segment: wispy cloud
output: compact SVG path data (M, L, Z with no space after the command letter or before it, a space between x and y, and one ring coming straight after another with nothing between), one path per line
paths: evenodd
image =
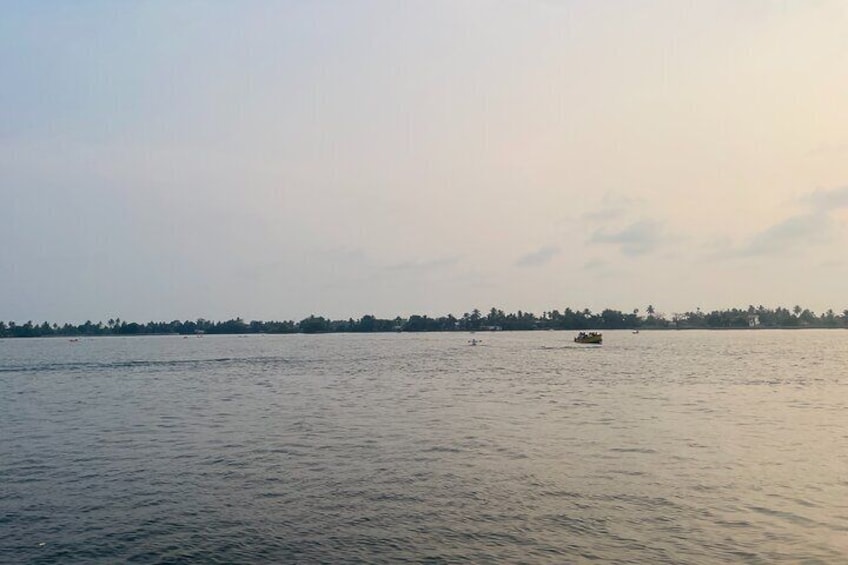
M806 209L801 212L786 218L756 233L734 251L733 255L746 257L778 254L804 246L827 242L832 236L835 227L833 213L839 210L848 208L848 186L829 190L818 189L802 197L799 201Z
M600 244L609 244L617 246L624 255L632 256L650 253L658 248L662 240L662 230L659 223L649 220L642 220L631 224L619 230L613 230L599 229L594 232L589 240L589 243Z
M816 210L822 212L828 212L844 208L848 208L848 186L829 190L818 189L801 200L808 203Z
M600 207L585 213L580 217L584 221L593 224L603 223L622 219L634 210L642 207L645 201L640 198L634 198L608 193L603 197L603 201Z
M560 253L561 249L556 246L544 246L536 250L526 254L521 257L516 261L515 265L521 267L534 267L544 265L548 263L556 256Z
M808 244L826 240L831 227L830 218L824 213L815 211L804 213L789 217L755 234L738 250L737 255L744 256L756 256L780 253Z

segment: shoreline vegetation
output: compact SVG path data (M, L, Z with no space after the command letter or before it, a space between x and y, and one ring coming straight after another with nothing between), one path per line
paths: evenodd
M772 309L761 306L742 309L736 308L703 312L698 308L694 311L668 315L658 312L650 304L642 315L638 308L626 313L609 308L595 314L590 309L576 310L571 309L544 311L540 316L527 312L508 313L493 307L486 314L477 309L457 317L451 314L435 318L422 315L384 319L367 314L357 319L337 320L313 315L298 321L245 321L241 317L224 321L212 321L201 318L194 321L149 322L145 323L127 322L117 318L95 323L88 321L81 324L34 323L30 321L22 324L0 321L0 337L48 337L159 335L245 334L342 333L482 331L596 330L684 329L755 329L848 328L848 308L837 314L831 309L819 315L798 305L790 309L778 307Z

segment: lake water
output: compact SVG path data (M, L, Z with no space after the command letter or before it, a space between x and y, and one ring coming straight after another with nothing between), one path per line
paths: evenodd
M577 346L565 332L431 334L162 337L0 340L0 563L134 562L145 563L369 562L650 563L845 563L848 549L848 330L606 332L604 346Z

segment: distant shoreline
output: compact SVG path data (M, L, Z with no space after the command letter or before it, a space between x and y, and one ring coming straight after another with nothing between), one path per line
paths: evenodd
M424 315L397 316L388 320L367 314L357 319L338 320L312 315L299 321L246 321L241 318L215 322L202 318L195 320L138 323L123 321L119 318L94 323L89 320L81 324L33 323L0 322L0 337L62 337L158 335L275 334L429 332L462 332L563 330L568 331L640 330L743 329L751 330L772 329L848 329L848 308L838 314L831 309L820 315L798 305L790 309L779 307L772 309L761 306L704 312L700 310L664 315L649 304L643 316L637 308L627 313L609 308L595 314L589 309L576 310L570 309L545 311L540 316L527 312L508 313L493 307L486 314L476 308L457 317L451 314L434 318Z

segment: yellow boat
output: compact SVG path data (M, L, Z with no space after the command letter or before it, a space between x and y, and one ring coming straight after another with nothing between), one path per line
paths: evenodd
M602 344L602 334L597 332L580 332L574 339L574 343L587 344Z

